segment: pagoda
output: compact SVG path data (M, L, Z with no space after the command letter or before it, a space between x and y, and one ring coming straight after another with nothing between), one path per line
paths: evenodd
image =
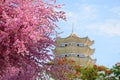
M82 38L77 36L77 35L72 32L68 37L64 38L60 38L60 37L56 39L56 46L54 50L53 51L55 55L55 57L62 58L70 59L74 61L75 61L76 64L80 64L82 66L94 65L96 61L96 59L92 59L91 56L94 52L95 50L96 49L91 49L90 46L95 42L93 41L92 41L87 37Z

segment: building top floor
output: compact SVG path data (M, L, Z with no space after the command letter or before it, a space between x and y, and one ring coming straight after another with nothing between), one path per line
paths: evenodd
M84 46L90 46L95 42L93 41L92 41L87 37L82 38L77 36L76 34L72 34L67 37L65 38L57 38L56 41L56 46L61 46L59 47L64 46L71 45Z

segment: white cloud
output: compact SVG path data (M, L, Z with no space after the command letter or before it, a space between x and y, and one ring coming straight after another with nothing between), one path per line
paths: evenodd
M69 22L73 22L78 23L84 20L92 20L97 18L98 14L97 13L97 9L94 7L90 5L81 5L83 6L78 6L77 12L72 11L64 10L66 13L67 18Z
M87 26L86 25L86 29L89 29L87 30L93 33L93 34L96 33L95 35L99 35L97 34L101 35L108 36L120 36L120 20L108 20L102 23L98 23L90 24Z
M99 35L110 36L120 36L120 20L118 19L119 20L115 19L108 19L110 18L102 19L104 20L99 22L98 21L99 21L97 18L101 16L100 15L98 12L100 12L98 8L96 7L98 6L88 5L85 4L77 7L80 9L77 9L77 12L73 11L64 10L66 11L66 15L68 20L67 23L72 24L70 23L74 23L78 25L80 24L80 26L76 26L77 30L82 30L87 32L87 34ZM120 7L115 7L110 10L120 16ZM97 20L98 23L97 23L93 22L90 20ZM88 25L87 21L90 21L91 21L91 24L90 22ZM84 24L83 28L82 26ZM83 22L83 24L81 23ZM86 25L85 23L86 21Z
M66 14L67 20L70 22L76 22L80 20L78 20L79 18L79 14L74 12L67 11Z
M110 11L118 15L119 17L120 15L120 6L115 6L117 7L113 7Z
M84 5L80 8L78 9L80 9L80 13L82 13L82 16L80 16L85 18L83 19L96 19L98 15L97 7L92 5Z

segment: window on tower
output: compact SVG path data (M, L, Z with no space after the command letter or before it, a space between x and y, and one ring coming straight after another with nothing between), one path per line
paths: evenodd
M84 45L84 43L77 43L76 46L81 47L85 46Z
M64 56L67 57L67 55Z
M58 45L61 47L64 47L64 44L62 43Z
M59 47L65 47L71 44L69 43L61 43L60 42Z
M77 46L80 46L78 43Z
M67 46L67 44L64 45Z

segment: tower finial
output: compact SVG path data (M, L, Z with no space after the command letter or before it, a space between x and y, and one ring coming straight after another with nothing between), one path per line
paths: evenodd
M72 22L72 35L74 32L74 24Z

